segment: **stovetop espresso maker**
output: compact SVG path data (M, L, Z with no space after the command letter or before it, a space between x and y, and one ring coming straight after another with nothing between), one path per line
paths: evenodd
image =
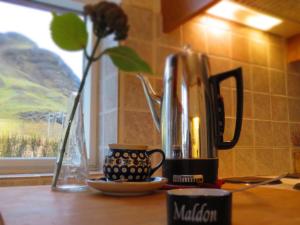
M169 183L176 185L215 184L218 177L218 164L217 149L228 149L233 148L239 139L242 122L243 100L243 89L242 72L241 68L236 69L212 76L210 76L209 62L208 57L204 54L196 53L187 48L183 51L172 55L167 56L163 82L163 92L162 96L157 95L146 78L141 75L137 75L141 81L154 122L161 134L162 148L166 155L166 159L163 165L163 176L167 178ZM228 141L224 141L223 136L225 124L225 117L223 100L220 91L220 83L226 79L231 77L235 78L237 100L235 130L232 140ZM156 113L155 104L160 105L160 113Z

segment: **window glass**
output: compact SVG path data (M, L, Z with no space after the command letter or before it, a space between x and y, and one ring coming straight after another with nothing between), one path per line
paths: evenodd
M7 157L35 158L56 156L63 130L63 125L66 118L67 111L70 110L74 94L78 89L82 73L83 55L81 51L77 52L67 52L58 48L51 39L50 30L50 24L52 17L51 12L4 2L0 2L0 46L0 158Z

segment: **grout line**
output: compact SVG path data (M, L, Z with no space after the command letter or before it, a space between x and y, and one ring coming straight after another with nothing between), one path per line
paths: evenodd
M275 149L273 150L282 149L289 149L289 146L238 146L234 148L235 150L239 149L243 150L244 149L251 149L255 150L264 149Z
M289 121L290 124L299 125L300 125L300 121L298 122L293 121Z
M133 108L122 107L121 109L120 107L120 110L129 112L133 112L146 113L150 113L150 111L147 107L147 109L143 109Z
M270 112L271 120L273 120L273 111L272 100L271 89L272 91L271 82L271 71L269 70L267 70L268 76L269 94L270 92L269 100L270 104L269 108ZM274 148L273 148L275 143L273 143L274 139L274 124L275 123L271 122L271 138L272 144L271 148L272 152L272 171L276 170L275 169L274 160L275 162ZM271 58L270 54L271 50L271 45L269 42L267 45L267 62L269 69L271 66ZM275 141L276 143L276 140Z
M269 95L272 97L282 97L288 99L300 100L300 96L298 97L294 96L290 96L281 94L276 94L269 92L271 93L265 92L256 91L247 89L243 91L245 92L254 94ZM233 90L237 89L235 87L223 86L220 88L229 90Z
M265 119L261 119L253 118L243 117L243 119L248 120L256 121L261 122L269 122L278 123L276 122L281 123L290 123L299 124L300 126L300 121L298 122L290 122L287 120L279 120ZM224 117L227 119L235 119L235 117L229 116Z
M294 124L291 120L290 122L290 109L289 104L287 99L287 118L289 122L288 125L288 135L289 153L288 155L290 164L289 167L290 167L289 169L294 171L295 169L293 153L293 150L290 149L293 147L293 144L291 140L291 125ZM286 71L286 72L284 75L285 89L287 97L288 95L288 77L290 73L288 72L288 68L287 55L286 48L285 46L284 51L285 62L284 64ZM294 99L290 97L288 97L291 99Z
M254 67L250 66L250 74L251 78L250 78L252 85L252 95L251 100L252 118L253 134L253 138L252 142L254 151L253 150L254 160L254 168L253 168L255 173L256 173L257 167L257 160L256 147L255 149L256 143L256 129L255 122L254 117L255 119L254 104L254 96L255 92L253 90L254 86L253 77L253 68ZM249 61L252 62L252 54L251 41L249 41L250 50L248 51L250 52Z

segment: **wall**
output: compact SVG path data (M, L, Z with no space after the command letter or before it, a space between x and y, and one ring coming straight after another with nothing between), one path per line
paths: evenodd
M292 152L294 148L291 142L290 134L295 130L300 131L300 93L299 89L300 79L300 70L295 66L287 67L285 56L285 40L277 36L255 30L242 26L221 21L203 16L194 19L168 34L162 33L159 1L142 0L123 0L122 5L129 17L130 29L129 39L124 44L136 49L141 56L150 64L157 75L149 77L151 82L157 90L161 89L162 84L161 80L163 72L165 57L169 54L179 51L184 44L188 43L197 51L209 54L212 74L221 72L241 66L244 72L244 104L244 117L241 137L238 144L233 150L225 151L219 151L220 163L220 176L278 174L289 171L293 171L293 165ZM126 74L120 73L118 84L119 88L117 112L118 118L118 133L116 138L118 143L160 145L160 137L153 124L140 83L133 74ZM234 127L235 99L235 91L233 81L223 83L222 90L226 106L226 136L229 137ZM110 142L104 141L104 146ZM114 126L116 121L111 121Z

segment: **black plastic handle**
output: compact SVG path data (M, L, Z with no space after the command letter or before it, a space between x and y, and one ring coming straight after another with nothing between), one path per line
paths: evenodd
M151 168L150 173L149 171L149 176L152 176L155 171L162 165L165 160L165 156L164 152L160 149L152 149L154 150L149 150L148 149L147 154L149 157L154 153L160 153L162 157L162 159L155 167Z
M242 125L243 109L243 86L242 69L238 68L224 73L218 74L209 78L211 86L212 94L213 100L212 98L213 105L215 132L215 144L218 149L229 149L234 147L237 143L240 136L241 129ZM224 106L223 99L220 93L220 82L226 79L231 78L229 77L234 77L236 82L236 88L237 92L236 95L237 99L236 116L235 130L234 133L232 141L224 141L223 134L224 133L225 121Z

